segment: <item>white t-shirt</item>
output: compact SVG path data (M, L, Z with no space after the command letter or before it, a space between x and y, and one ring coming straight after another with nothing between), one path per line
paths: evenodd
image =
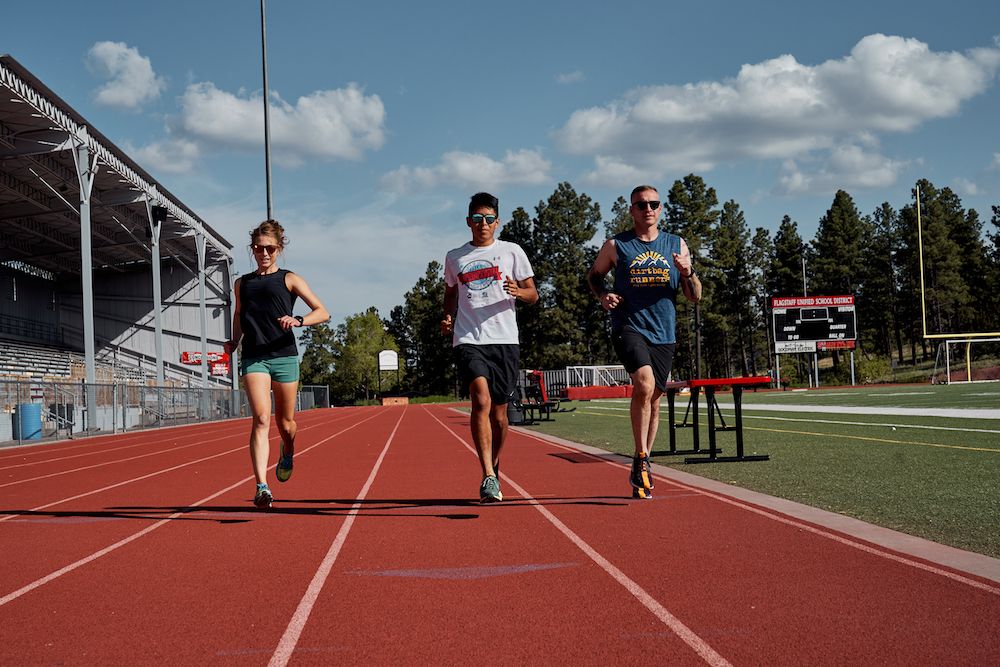
M519 344L515 309L515 299L504 290L503 282L508 276L518 281L533 277L533 271L527 256L518 244L496 239L490 246L478 247L468 243L447 253L445 261L445 280L448 287L458 286L458 307L454 325L453 345L468 344Z

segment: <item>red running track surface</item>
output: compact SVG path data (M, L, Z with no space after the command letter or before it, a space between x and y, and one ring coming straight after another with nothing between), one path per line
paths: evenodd
M295 472L286 485L270 480L277 500L269 513L252 508L247 419L0 451L0 632L4 664L391 664L669 664L673 665L1000 664L1000 577L983 576L879 546L709 486L659 470L653 501L631 500L625 460L512 430L502 461L504 502L490 507L478 505L479 468L469 437L468 416L445 407L417 406L318 410L300 413Z

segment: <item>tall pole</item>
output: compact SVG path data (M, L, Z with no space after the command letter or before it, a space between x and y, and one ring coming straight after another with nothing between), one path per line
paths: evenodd
M270 146L269 101L268 70L267 66L265 0L261 0L261 27L263 70L264 131L265 155L267 220L273 219L272 210L272 188L271 179Z

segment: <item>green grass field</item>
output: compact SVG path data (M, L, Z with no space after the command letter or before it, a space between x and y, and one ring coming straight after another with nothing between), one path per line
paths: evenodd
M859 414L820 412L826 406L881 408L957 408L1000 409L1000 384L977 385L868 387L795 392L762 392L745 394L744 425L745 453L768 453L770 461L687 465L681 456L666 456L668 436L663 424L654 447L654 462L720 481L810 505L967 550L1000 558L1000 419ZM528 428L628 455L633 451L627 400L565 403L576 411L555 414L553 420ZM735 433L718 433L718 442L727 455L735 451ZM795 406L797 410L818 407L816 412L752 409L755 404ZM732 425L731 396L723 393L718 397L724 418ZM680 429L677 433L679 450L691 448L691 429ZM702 413L701 447L707 448L706 419ZM682 420L687 398L678 399L678 421Z

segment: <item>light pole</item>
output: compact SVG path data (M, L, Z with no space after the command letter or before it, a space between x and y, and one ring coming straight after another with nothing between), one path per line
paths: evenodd
M270 153L269 103L268 70L267 66L265 0L261 0L260 6L261 16L261 25L263 73L264 132L265 156L266 186L266 198L267 220L273 219L272 210L272 195Z

